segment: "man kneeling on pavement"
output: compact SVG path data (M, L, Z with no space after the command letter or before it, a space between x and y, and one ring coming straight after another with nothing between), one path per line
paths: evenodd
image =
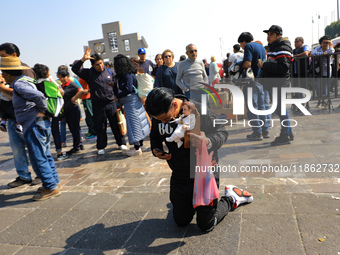
M159 87L152 90L148 95L146 102L146 110L153 116L152 121L152 127L150 137L152 153L160 159L167 160L168 164L172 171L170 186L170 198L173 208L173 216L175 221L178 226L184 226L189 225L197 211L197 221L198 227L205 231L211 231L228 213L232 209L243 203L248 203L252 202L253 198L250 193L231 185L227 186L225 190L225 196L222 196L219 202L217 198L213 201L212 205L193 207L194 178L191 178L190 173L193 173L196 164L195 147L201 146L201 141L206 142L209 153L213 151L213 160L218 162L217 150L227 141L228 134L224 127L220 125L213 127L213 119L217 118L215 114L210 110L207 111L207 115L201 115L200 111L201 107L198 102L192 101L195 105L200 114L200 134L190 133L191 148L184 148L184 144L178 147L176 142L169 142L165 139L171 136L178 124L174 120L182 114L182 107L184 102L189 101L187 97L180 95L175 96L173 91L167 88ZM169 154L163 154L163 141L168 146ZM219 183L218 172L215 176L217 184Z

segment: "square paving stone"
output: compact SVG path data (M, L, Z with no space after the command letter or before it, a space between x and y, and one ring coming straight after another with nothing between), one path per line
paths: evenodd
M288 194L254 194L253 192L253 195L254 199L252 203L242 205L244 214L245 213L258 214L275 214L280 213L280 214L284 213L291 214L293 213L293 209L292 207L291 200Z
M1 255L11 255L15 254L18 250L22 249L22 246L11 245L5 244L0 244L0 249Z
M47 229L54 222L62 216L67 210L54 208L55 209L37 209L27 215L15 223L11 226L0 233L0 238L1 242L5 243L12 244L26 245L32 240Z
M155 203L160 196L160 193L134 193L132 194L124 194L124 195L114 206L110 208L110 210L119 211L149 211Z
M161 194L155 203L151 210L151 211L156 212L161 212L168 211L171 207L172 209L172 204L171 204L169 196L169 192L164 192L166 193Z
M77 204L73 209L100 209L107 210L115 203L121 198L121 195L113 195L105 193L99 193L97 194L91 194Z
M45 203L40 206L40 208L60 208L69 209L73 207L83 200L84 198L88 196L88 194L86 193L80 193L66 192L62 192L62 194L54 199L47 200Z
M302 242L305 248L307 254L338 254L340 251L340 244L339 240L340 228L340 215L335 216L329 215L326 217L322 215L296 215L297 223L298 223L302 238ZM325 240L320 242L318 238L322 238Z
M104 213L104 210L81 210L71 209L46 230L28 244L32 246L51 247L70 247L83 236L90 227L97 222Z
M83 231L85 235L81 239L75 243L74 248L93 249L101 250L106 251L117 250L121 249L141 223L141 221L145 216L146 212L132 212L134 211L117 212L109 211L94 225Z
M297 225L293 215L285 214L268 215L256 214L243 214L241 226L241 239L239 245L239 255L260 254L283 254L288 255L305 254L301 243L301 239Z
M36 208L40 205L38 203L32 200L32 197L37 193L34 191L27 191L25 192L15 193L5 194L1 197L0 202L0 208L10 207L13 208ZM39 202L42 203L44 202Z
M237 254L238 250L238 246L241 224L241 214L237 214L230 212L224 219L224 220L217 225L211 232L205 233L200 230L194 222L188 226L188 230L183 241L183 245L179 249L179 254L214 254L218 255L223 254L229 254L227 255Z
M19 255L33 255L31 254L38 255L42 255L51 254L56 255L63 251L64 250L60 248L44 247L24 247L18 252L14 254Z
M337 200L332 198L332 194L324 194L320 195L310 194L292 194L291 197L294 210L296 214L304 214L327 215L339 215L340 205L340 200Z
M172 211L167 212L152 212L148 214L146 218L142 221L140 225L129 240L123 247L128 253L132 252L138 254L173 254L177 253L178 247L182 244L182 240L186 230L186 228L181 228L176 225L173 219Z
M0 209L0 232L2 231L20 219L34 210L35 209L22 209L6 208L2 208L4 209ZM1 239L0 242L1 244Z

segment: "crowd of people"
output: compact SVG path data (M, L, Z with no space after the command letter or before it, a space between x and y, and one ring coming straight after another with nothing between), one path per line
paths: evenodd
M182 142L185 136L189 137L191 146L198 148L205 144L209 153L213 151L213 164L218 165L218 149L228 140L228 133L222 125L215 127L212 122L217 116L210 110L200 117L198 133L193 131L195 124L191 110L197 109L197 115L201 114L200 100L207 83L211 86L230 78L229 69L234 62L242 60L241 69L252 69L255 79L243 87L245 98L251 90L253 106L256 110L269 110L272 95L271 84L260 78L279 78L275 84L278 88L288 86L290 75L290 66L294 58L310 55L310 50L301 37L295 38L295 51L291 46L290 41L284 36L281 26L274 25L266 30L268 45L265 47L248 32L241 33L233 47L234 54L228 54L223 66L216 63L216 58L212 55L210 64L197 58L199 49L193 44L187 45L185 49L187 57L183 54L177 63L173 52L169 48L154 57L156 64L146 58L146 49L140 48L137 53L138 58L130 58L119 53L113 60L113 66L105 63L99 54L92 54L88 47L83 56L70 65L77 78L71 76L67 66L59 66L57 73L58 80L54 81L47 66L42 64L36 64L32 69L20 61L20 51L14 43L5 43L0 46L1 64L0 91L8 100L1 100L1 110L2 114L1 131L8 131L10 144L18 177L7 185L12 188L27 184L36 185L42 183L33 199L38 201L60 196L62 188L51 152L50 144L52 135L57 153L56 160L64 160L82 151L84 147L80 125L81 115L80 100L82 100L88 130L84 139L96 139L97 155L104 155L108 142L107 129L108 121L119 149L128 156L138 156L147 150L143 143L146 138L150 136L151 152L154 156L167 161L172 171L170 190L170 199L173 205L174 219L179 226L189 225L196 211L198 226L205 231L210 231L234 208L243 203L250 203L253 199L250 193L232 185L225 187L225 195L206 206L193 207L192 201L193 197L194 181L191 174L194 170L195 150L191 150ZM64 102L63 109L58 116L51 117L47 114L46 96L35 86L43 82L52 82L63 97ZM264 138L269 138L269 115L254 115L247 106L248 119L252 120L252 133L245 138L251 141L260 141ZM276 113L286 122L281 128L280 136L271 143L273 146L290 144L294 136L289 124L289 115L281 113L281 96L279 91ZM320 46L311 53L315 55L335 52L329 38L325 36L320 39ZM118 108L124 108L126 120L128 142L133 147L129 149L116 114ZM61 152L66 142L66 122L72 136L73 142L72 148L65 153ZM28 167L28 160L26 148L34 171L38 177L32 180ZM92 68L83 68L83 63L89 60ZM150 86L147 92L141 88L142 83ZM168 152L164 151L163 144L167 145ZM220 177L215 173L217 184ZM323 75L329 73L323 69ZM293 71L297 74L295 64ZM260 125L261 120L265 125Z

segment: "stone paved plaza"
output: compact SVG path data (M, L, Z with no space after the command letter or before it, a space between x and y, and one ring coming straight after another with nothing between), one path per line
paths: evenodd
M226 126L229 133L229 140L220 150L220 166L237 168L236 172L226 171L221 174L220 189L221 195L226 184L237 185L250 191L254 196L253 203L238 208L231 212L212 232L202 233L196 225L195 220L186 228L177 227L173 221L169 199L169 184L171 172L165 162L154 157L149 150L140 156L128 158L118 149L111 134L109 144L105 155L96 155L95 141L85 142L85 150L80 154L75 155L64 161L55 161L63 187L62 196L47 201L35 202L30 199L36 192L37 186L27 185L13 189L8 189L6 184L16 178L11 151L8 144L8 134L0 132L0 254L34 254L209 254L293 254L319 254L340 255L340 169L335 166L340 163L340 116L339 101L334 101L335 112L330 113L321 109L315 109L315 100L311 104L313 116L289 115L299 123L294 129L295 139L291 145L273 147L269 144L279 133L279 127L273 127L270 131L271 138L258 142L249 142L244 138L251 132L251 128L238 125L234 127ZM259 168L270 165L275 166L290 167L290 172L240 172L241 167L255 166ZM320 170L313 173L313 164L328 164L326 170L321 166ZM67 150L71 145L71 138L68 134L68 145ZM328 166L333 166L335 171L330 171ZM83 132L86 124L82 122Z

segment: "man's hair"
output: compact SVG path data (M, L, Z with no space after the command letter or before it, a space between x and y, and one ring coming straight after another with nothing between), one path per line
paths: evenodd
M15 44L11 43L4 43L0 45L0 51L4 51L7 53L5 54L13 55L15 52L18 58L20 56L20 52L18 47Z
M154 116L158 116L162 114L167 113L170 109L172 102L175 97L174 92L173 90L165 87L155 87L148 95L145 103L146 109L146 110L150 115Z
M326 36L322 36L319 40L319 44L321 45L324 40L331 40L331 37L328 35L324 35Z
M69 72L68 67L65 65L60 65L58 68L57 73L62 70L67 70L65 71Z
M253 35L251 33L247 32L243 32L243 34L242 32L238 39L238 43L244 42L249 43L254 40Z
M230 55L230 53L227 53L226 56L229 57Z
M90 56L94 59L90 59L91 64L94 65L97 61L102 60L103 60L101 56L98 54L96 53Z
M299 40L300 42L304 43L304 41L303 37L296 37L295 40Z
M57 76L65 77L69 77L70 76L68 71L64 69L61 70L57 72Z
M48 78L49 70L49 69L46 65L40 64L35 64L33 68L34 72L36 73L36 77L37 79L42 78Z
M116 73L116 77L118 78L122 78L123 77L127 74L136 73L137 71L136 65L131 61L131 59L122 54L118 54L114 59L114 68Z
M186 47L186 52L190 51L189 50L190 45L191 46L195 46L195 45L191 43L192 44L188 44Z
M240 45L239 44L235 44L233 47L233 49L237 52L241 51L240 50Z
M2 70L1 69L2 73L6 73L14 77L17 77L22 75L23 73L23 71L21 70Z

